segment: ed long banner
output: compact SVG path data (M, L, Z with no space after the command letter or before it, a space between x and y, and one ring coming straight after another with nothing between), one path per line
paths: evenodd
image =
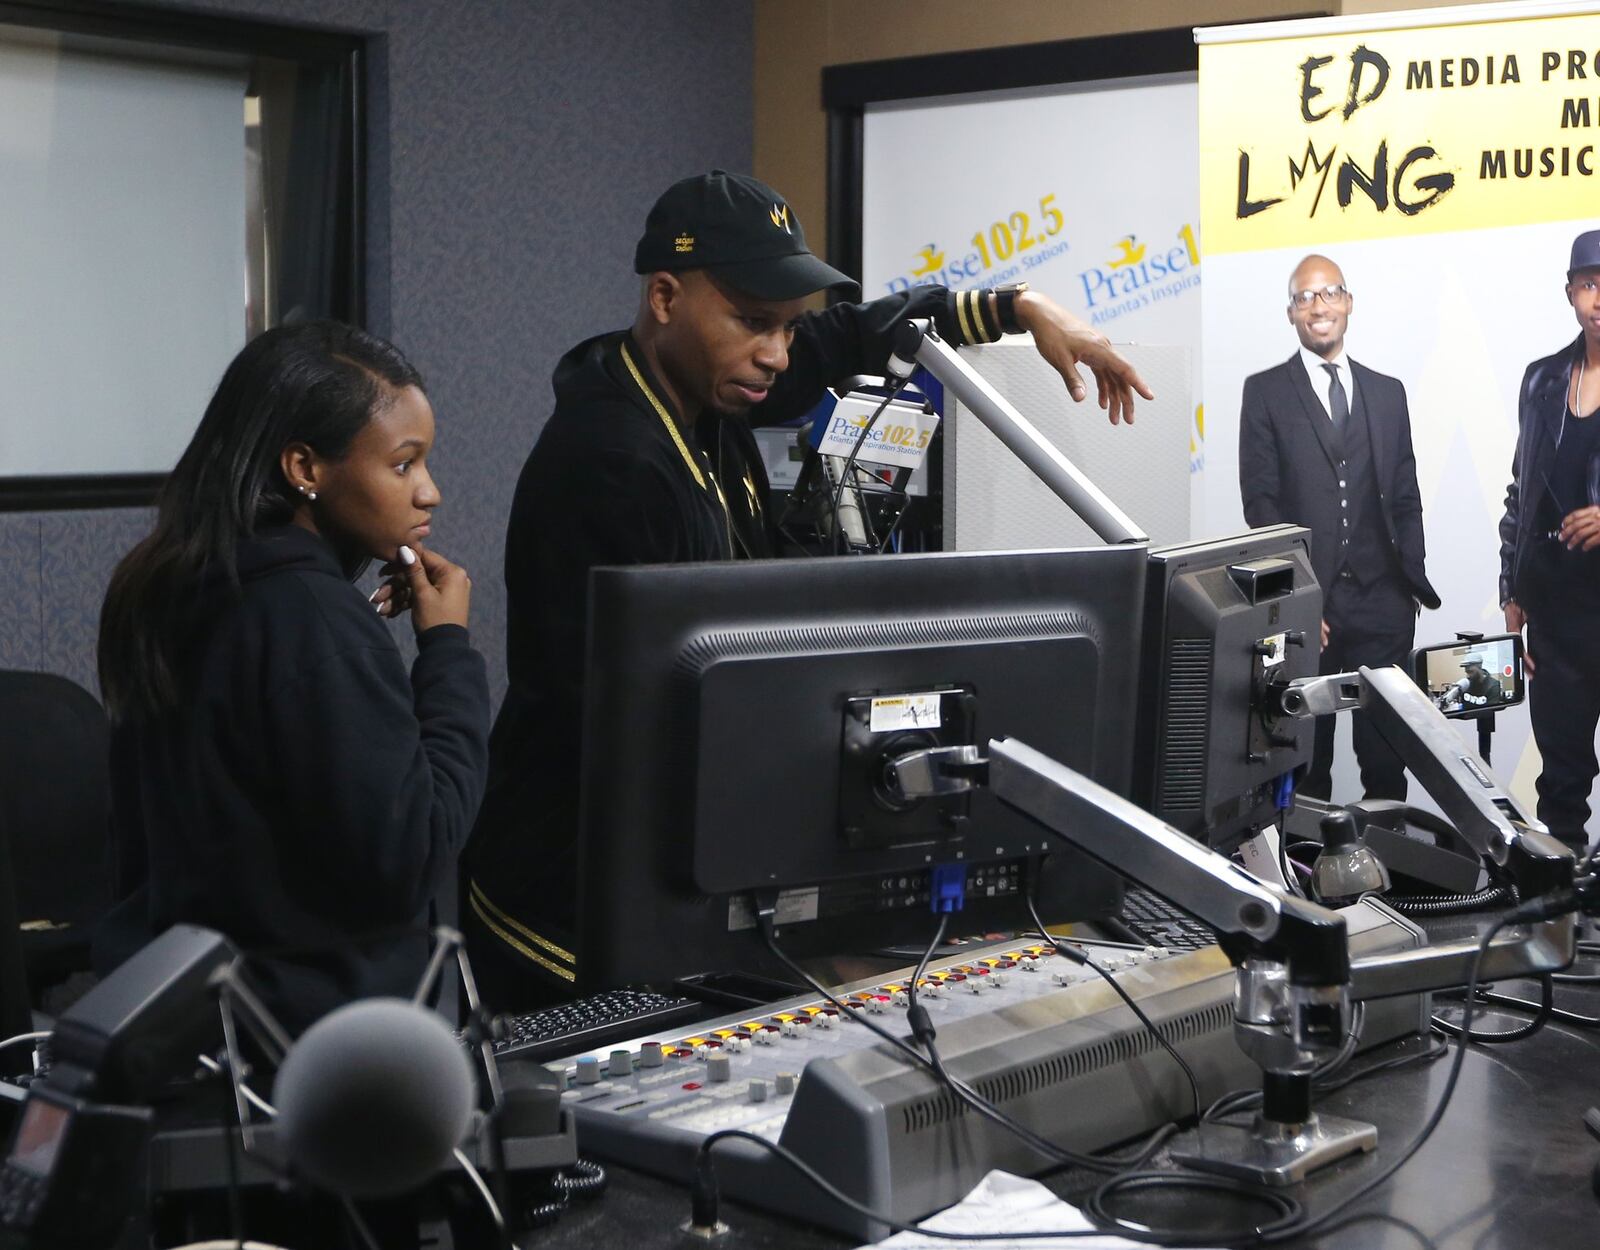
M1201 224L1207 280L1202 290L1203 382L1208 431L1203 509L1205 529L1219 533L1243 525L1238 467L1240 402L1245 378L1288 360L1300 345L1287 315L1288 279L1303 256L1318 253L1337 263L1352 294L1346 348L1352 360L1402 381L1407 394L1428 547L1428 573L1444 604L1418 621L1418 641L1446 640L1458 629L1499 632L1497 533L1515 443L1518 387L1526 364L1571 342L1577 329L1562 290L1572 236L1600 224L1600 16L1591 4L1498 4L1212 29L1198 32ZM1504 716L1494 761L1520 798L1529 800L1538 765L1522 711ZM1335 798L1360 796L1348 751L1340 751Z

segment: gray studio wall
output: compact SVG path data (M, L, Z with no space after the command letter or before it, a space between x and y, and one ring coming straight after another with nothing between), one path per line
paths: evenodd
M504 691L503 529L517 473L550 408L549 374L562 351L584 337L631 321L636 292L630 258L643 216L654 196L673 179L714 165L746 170L752 165L752 0L212 0L207 11L371 31L383 35L374 116L377 163L388 165L388 207L373 224L379 250L387 234L388 274L374 275L378 317L426 376L440 423L435 469L444 495L433 542L473 575L473 625L498 697ZM149 526L145 510L0 514L0 667L57 671L95 690L94 644L100 600L112 566Z

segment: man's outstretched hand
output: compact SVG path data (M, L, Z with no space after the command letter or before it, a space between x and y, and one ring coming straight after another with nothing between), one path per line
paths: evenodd
M1107 412L1111 424L1134 421L1136 395L1150 401L1156 397L1134 367L1114 350L1105 337L1044 294L1030 290L1018 294L1014 311L1019 325L1032 334L1039 353L1062 376L1074 401L1082 402L1087 393L1079 366L1086 366L1096 379L1099 407Z

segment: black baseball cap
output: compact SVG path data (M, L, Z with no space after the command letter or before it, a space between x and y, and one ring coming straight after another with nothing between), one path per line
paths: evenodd
M1578 270L1600 268L1600 230L1590 230L1577 236L1572 245L1568 276L1569 282Z
M815 256L806 245L801 226L785 200L771 188L749 176L714 170L676 183L658 198L647 216L644 233L637 244L634 266L636 273L706 269L735 289L760 299L789 300L826 289L843 288L858 295L859 284Z

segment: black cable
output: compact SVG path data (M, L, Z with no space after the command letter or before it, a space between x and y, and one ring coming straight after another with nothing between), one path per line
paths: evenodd
M1063 956L1090 968L1110 986L1135 1015L1145 1029L1167 1052L1185 1075L1191 1092L1194 1119L1198 1123L1201 1117L1200 1099L1198 1081L1190 1065L1162 1033L1142 1008L1108 970L1084 952L1072 949L1048 931L1038 912L1034 892L1030 889L1026 899L1028 910L1039 934Z
M758 923L769 950L816 993L836 1006L845 1017L860 1023L893 1046L915 1064L928 1070L968 1107L1016 1136L1041 1154L1057 1163L1082 1167L1089 1170L1112 1171L1128 1165L1129 1160L1086 1155L1066 1149L1044 1138L1000 1109L946 1069L936 1053L926 1055L870 1018L865 1011L854 1011L801 967L778 946L773 930L771 910L757 903ZM1160 1144L1158 1140L1144 1148L1147 1154ZM1143 1162L1143 1154L1133 1161Z
M1441 1039L1426 1050L1414 1054L1399 1056L1371 1064L1344 1075L1336 1075L1334 1065L1327 1065L1314 1079L1314 1089L1320 1093L1332 1092L1381 1072L1426 1062L1433 1062L1448 1053L1448 1045ZM1209 1123L1254 1107L1262 1100L1262 1092L1258 1089L1241 1089L1222 1095L1206 1109L1203 1119Z
M1282 1222L1242 1243L1270 1245L1306 1236L1345 1216L1350 1207L1390 1180L1422 1147L1434 1133L1451 1103L1467 1051L1465 1041L1458 1040L1454 1059L1438 1102L1423 1127L1396 1159L1340 1201L1313 1218ZM1498 918L1481 938L1470 968L1467 998L1462 1028L1469 1033L1483 958L1491 942L1513 920L1509 914ZM1149 1230L1119 1223L1117 1232L1146 1241L1152 1231L1161 1236L1161 1230ZM1221 1235L1213 1234L1212 1245L1227 1239ZM1161 1182L1152 1180L1143 1187L1153 1187ZM1160 1173L1154 1176L1173 1176L1178 1174Z
M1357 1078L1361 1073L1338 1081L1334 1078L1348 1063L1359 1043L1365 1020L1365 1004L1359 1002L1354 1005L1352 1023L1344 1044L1338 1053L1314 1070L1312 1077L1314 1091L1321 1092L1337 1089ZM1235 1089L1221 1096L1208 1106L1201 1118L1204 1123L1217 1122L1230 1115L1253 1108L1263 1100L1261 1088Z
M905 515L909 511L911 502L908 494L903 494L901 505L877 550L878 555L885 554L897 532Z
M504 1100L497 1100L483 1118L482 1133L488 1149L490 1169L490 1184L495 1206L501 1211L499 1250L518 1250L505 1214L509 1211L508 1172L505 1161L503 1123ZM469 1029L481 1029L485 1027L481 1010L477 1013L480 1018L469 1025Z
M1108 1201L1120 1192L1159 1189L1199 1190L1256 1200L1276 1209L1277 1218L1253 1227L1241 1236L1250 1241L1266 1240L1303 1221L1304 1206L1283 1191L1223 1176L1161 1171L1127 1173L1110 1178L1089 1195L1083 1205L1083 1211L1102 1228L1127 1237L1144 1240L1151 1234L1162 1239L1155 1244L1170 1245L1217 1245L1224 1239L1233 1241L1242 1234L1223 1232L1190 1241L1169 1240L1163 1232L1121 1219L1107 1209Z
M609 1184L609 1175L601 1164L579 1157L568 1167L556 1173L551 1180L551 1185L557 1192L575 1199L593 1199L604 1193Z
M1404 916L1439 916L1471 912L1505 904L1514 904L1518 901L1515 891L1507 885L1497 884L1469 894L1442 894L1407 896L1390 894L1383 900Z
M1101 1228L1086 1228L1005 1232L953 1232L937 1230L906 1223L874 1210L840 1190L797 1155L778 1143L744 1130L729 1129L712 1132L701 1143L696 1156L692 1224L701 1229L715 1226L719 1198L710 1152L722 1140L739 1140L748 1142L770 1152L802 1175L827 1196L864 1218L883 1225L895 1232L913 1232L936 1239L955 1241L1008 1241L1105 1237L1108 1230ZM1178 1234L1171 1237L1143 1235L1134 1232L1122 1234L1132 1240L1157 1245L1177 1247L1213 1247L1219 1244L1218 1235Z
M1343 1217L1350 1207L1390 1180L1428 1141L1442 1120L1452 1100L1467 1053L1465 1041L1458 1039L1454 1058L1437 1105L1422 1128L1396 1159L1346 1197L1312 1219L1262 1240L1272 1243L1306 1235L1325 1227L1337 1218ZM1469 973L1468 994L1462 1028L1469 1031L1483 958L1491 942L1510 921L1510 915L1501 915L1480 939Z
M545 1183L549 1192L526 1202L521 1209L522 1225L529 1229L546 1228L558 1222L574 1201L592 1200L603 1194L609 1185L609 1176L602 1165L580 1157L567 1167L553 1172Z
M1486 991L1480 994L1480 1001L1493 1005L1519 1010L1534 1011L1541 1011L1541 1004L1515 996ZM1600 1029L1600 1016L1590 1016L1551 1006L1549 1013L1550 1019L1585 1029Z
M915 969L908 988L908 1020L914 1038L926 1047L934 1040L935 1032L925 1010L920 1007L917 998L919 986L924 977L927 966L938 947L944 942L949 922L949 912L941 914L933 937L923 953Z
M1177 1130L1173 1123L1160 1126L1128 1156L1087 1156L1077 1154L1044 1139L996 1107L947 1070L931 1038L924 1045L934 1073L965 1102L1001 1126L1062 1163L1091 1171L1119 1173L1125 1170L1142 1168Z
M853 1020L863 1025L887 1042L918 1066L931 1067L927 1059L904 1039L896 1036L869 1018L864 1011L856 1012L825 987L778 946L771 918L758 901L757 907L758 925L770 952L812 990L838 1008L845 1020Z
M707 1135L696 1154L695 1223L703 1226L715 1224L717 1197L710 1151L719 1140L744 1139L779 1156L824 1192L857 1213L897 1231L918 1231L935 1238L951 1240L983 1240L993 1235L922 1230L879 1214L838 1190L804 1161L776 1143L742 1130L723 1130ZM1423 1127L1394 1161L1325 1212L1309 1219L1280 1220L1246 1236L1239 1244L1276 1244L1317 1231L1344 1217L1349 1208L1387 1182L1425 1145L1440 1124L1454 1096L1468 1048L1460 1038L1439 1100ZM1215 1245L1234 1238L1222 1233L1195 1235L1118 1224L1121 1234L1134 1241L1175 1247ZM1462 1030L1469 1033L1483 958L1494 938L1511 922L1511 915L1502 915L1481 937L1470 968ZM839 1001L779 950L771 936L770 911L765 912L762 926L776 955L837 1006ZM1103 1229L1004 1234L1012 1240L1103 1235ZM880 1030L888 1040L909 1051L900 1040ZM1157 1174L1186 1180L1181 1174ZM1147 1182L1141 1187L1148 1188L1157 1182Z
M1442 1035L1429 1034L1434 1039L1427 1049L1413 1054L1397 1056L1367 1065L1350 1073L1317 1083L1318 1092L1331 1092L1379 1073L1418 1064L1435 1062L1449 1053L1448 1043Z
M1416 1241L1421 1250L1440 1250L1436 1243L1413 1224L1388 1212L1371 1211L1353 1215L1327 1228L1325 1233L1334 1234L1363 1223L1374 1223L1391 1226L1407 1234Z
M916 992L930 959L945 939L950 913L942 913L933 938L925 949L908 987L908 1021L913 1037L924 1049L929 1065L940 1080L970 1106L1050 1157L1079 1166L1107 1170L1121 1165L1124 1161L1109 1157L1078 1156L1040 1137L1008 1115L948 1071L936 1046L936 1031L925 1009L917 1001ZM1131 1166L1142 1166L1169 1135L1158 1130L1127 1163Z
M1548 1023L1554 1013L1553 986L1548 976L1538 977L1541 987L1541 1001L1534 1017L1528 1024L1509 1030L1486 1032L1482 1031L1464 1032L1466 1025L1458 1026L1435 1014L1432 1018L1433 1027L1448 1035L1455 1037L1465 1037L1467 1041L1480 1044L1504 1044L1526 1039L1536 1033Z
M1287 811L1280 808L1274 823L1277 833L1277 844L1280 872L1290 893L1304 896L1299 888L1294 874L1290 871L1289 864L1290 859L1286 829Z
M568 1193L556 1191L553 1196L530 1201L522 1209L522 1226L530 1230L551 1226L558 1221L565 1212L569 1203Z
M241 1177L238 1153L240 1145L236 1134L242 1133L231 1068L223 1067L212 1078L218 1080L223 1109L219 1124L226 1143L227 1185L226 1199L231 1232L235 1241L242 1246L244 1236L241 1197Z
M858 434L839 476L839 481L834 493L830 510L833 529L830 545L837 550L842 534L840 511L843 496L859 453L867 438L881 416L909 379L896 379L891 385L888 392Z

